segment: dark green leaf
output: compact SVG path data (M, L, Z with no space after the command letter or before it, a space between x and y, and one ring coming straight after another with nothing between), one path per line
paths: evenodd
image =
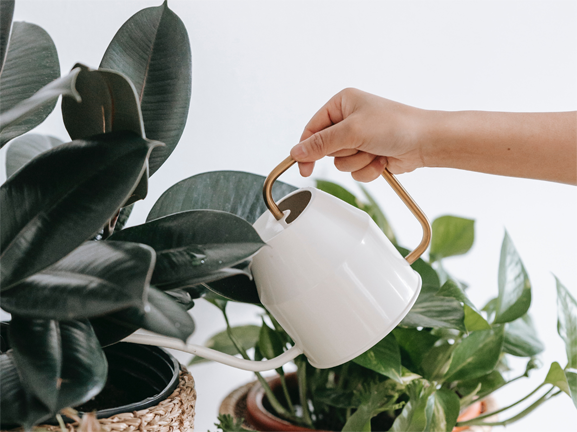
M428 331L411 328L404 328L398 327L393 330L393 333L401 349L401 355L403 359L403 350L410 357L410 365L409 369L415 371L419 371L419 368L423 361L425 354L431 350L431 349L439 339L439 338ZM405 364L405 360L403 360L403 364Z
M116 240L141 243L149 245L156 251L157 259L152 279L153 284L160 287L164 284L173 284L179 281L185 281L189 284L198 284L212 279L211 274L223 269L239 264L255 254L264 244L255 230L249 223L239 217L226 212L210 210L196 210L183 212L160 218L145 224L125 229L114 234L110 240Z
M145 168L145 163L151 148L159 143L147 141L129 132L121 132L96 136L88 140L77 140L57 147L38 156L0 187L0 244L1 284L3 291L13 284L47 267L62 258L97 232L113 215L131 193Z
M259 304L260 300L256 285L253 279L248 277L245 275L237 275L206 283L205 286L211 291L229 300L231 300L246 303Z
M566 350L568 361L567 368L577 369L577 302L560 280L555 277L556 281L558 318L557 325L558 332L565 343Z
M11 28L14 9L14 0L2 0L0 3L0 70L3 67L7 50L10 33Z
M531 303L531 285L527 273L519 256L507 232L506 231L502 244L499 268L498 287L499 285L499 295L497 299L495 323L501 323L510 322L515 320L526 314Z
M457 421L460 410L460 403L459 398L454 392L447 389L438 389L430 396L427 402L426 412L427 420L427 431L436 432L451 432Z
M122 230L125 226L131 214L134 207L134 203L120 209L119 215L116 222L114 230L118 231Z
M456 389L463 397L470 395L473 393L477 396L481 398L491 393L505 384L505 380L499 371L495 370L486 375L476 378L468 380L465 380L458 382Z
M171 291L167 291L164 293L175 301L181 306L185 309L188 310L195 306L194 300L189 292L185 290L175 290Z
M0 424L4 430L10 429L16 426L21 425L26 430L30 430L32 426L50 417L50 411L40 401L30 394L26 393L20 378L12 352L0 355L0 389Z
M442 297L451 297L463 303L464 315L464 324L468 332L472 331L489 329L491 327L488 323L482 316L457 283L450 279L448 279L439 290L436 295Z
M437 297L435 293L429 292L423 289L420 294L414 306L401 323L402 326L411 327L433 327L454 328L462 331L466 330L464 323L464 312L460 302L452 298L442 297Z
M249 268L251 261L243 261L243 262L235 266L228 268L224 268L213 272L201 278L194 278L190 280L178 281L171 283L164 284L158 287L164 291L173 290L179 290L184 289L196 298L202 297L206 292L210 291L205 284L227 278L243 275L246 279L253 278ZM254 288L248 288L251 290ZM258 303L258 297L256 301Z
M504 337L504 326L498 326L489 330L485 330L473 332L456 346L449 369L446 374L446 381L450 381L471 379L485 375L491 372L497 364L502 349Z
M52 413L56 409L58 394L60 386L59 380L61 376L62 366L62 355L58 322L52 320L32 319L24 319L14 315L9 325L9 335L14 357L23 383L28 392L37 397Z
M242 346L246 351L256 345L259 339L260 327L253 325L245 325L231 328L235 338ZM238 352L225 330L211 337L205 344L205 346L230 355L236 355ZM209 361L209 360L196 356L190 361L189 365L192 365Z
M225 211L237 215L252 224L267 210L262 194L265 177L250 173L235 171L216 171L196 175L181 181L170 188L163 194L155 204L147 217L147 221L175 213L188 210L208 209ZM277 201L297 188L281 182L276 181L273 186L273 198Z
M57 91L58 84L52 82L60 76L60 67L56 48L50 36L39 26L23 22L14 22L11 33L4 63L0 70L0 93L2 97L2 102L0 106L0 147L10 140L30 130L42 122L54 108L58 95L65 90ZM47 96L50 87L52 93L51 97L32 96L44 86L43 95ZM23 118L26 113L28 117Z
M145 311L133 307L111 314L90 320L102 346L107 346L125 338L140 328L163 335L180 339L184 341L193 333L195 327L194 322L183 306L176 302L173 298L159 290L152 287L148 288L148 303Z
M442 341L435 346L425 355L421 364L421 368L423 371L423 376L430 381L440 381L447 371L451 362L451 357L456 346L446 341Z
M271 359L283 353L284 349L283 348L284 345L281 336L267 325L263 320L260 330L258 343L259 349L263 356L262 358Z
M435 261L446 257L464 254L470 249L474 242L474 220L467 219L453 216L443 216L434 220L432 224L432 236L430 252L431 260Z
M107 49L99 67L118 71L127 76L135 86L141 106L147 138L164 142L166 147L154 149L150 157L150 175L154 174L169 156L177 145L186 123L190 101L192 70L190 45L186 28L178 16L172 12L165 1L162 6L143 9L130 18L117 32Z
M365 352L353 360L357 364L389 377L398 382L401 382L401 358L400 349L394 334L390 333L370 349Z
M393 230L388 220L376 201L365 187L361 185L359 185L364 194L369 202L369 204L365 204L362 206L362 210L366 211L389 239L393 244L397 244L397 240Z
M358 201L354 194L349 191L343 187L335 183L328 181L320 180L316 180L316 188L336 197L353 206L353 207L360 208L362 207L362 203Z
M10 177L23 166L40 154L62 144L62 141L54 137L30 133L15 139L11 141L6 153L6 175L8 179Z
M145 295L154 265L154 251L145 245L121 242L86 242L64 258L46 269L25 279L3 292L0 303L4 310L31 319L37 318L45 319L68 320L93 317L120 310L132 305L144 310Z
M505 333L503 349L505 353L521 357L531 357L541 353L544 349L544 347L538 336L530 316L527 314L512 322L505 324Z
M315 403L322 403L333 407L346 409L351 408L358 408L357 404L354 400L354 395L353 391L347 390L342 390L331 388L322 387L314 392L314 399Z
M421 432L427 430L427 419L426 410L429 397L434 392L435 388L432 386L424 387L422 381L414 381L408 386L409 394L409 401L405 406L400 415L396 418L390 431L395 432L401 432L416 431Z

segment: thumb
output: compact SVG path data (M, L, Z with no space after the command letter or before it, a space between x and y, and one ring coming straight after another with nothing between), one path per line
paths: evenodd
M315 133L292 148L290 154L298 162L313 162L322 158L328 155L344 149L352 148L352 140L346 139L346 127L345 122L341 122Z

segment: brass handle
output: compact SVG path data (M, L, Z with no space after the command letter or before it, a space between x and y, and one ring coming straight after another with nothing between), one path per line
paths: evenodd
M429 245L431 240L431 226L426 216L409 194L398 181L394 175L385 168L382 175L395 192L421 224L423 231L423 236L419 245L404 258L409 264L413 264L425 251ZM283 219L283 214L274 200L272 196L272 187L275 180L297 162L290 156L289 156L276 167L272 171L266 179L264 183L263 192L263 196L267 207L274 216L277 221Z

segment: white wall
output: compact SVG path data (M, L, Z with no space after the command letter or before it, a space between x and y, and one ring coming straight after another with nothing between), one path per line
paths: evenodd
M560 111L577 109L577 1L568 1L248 1L169 1L169 5L183 20L190 34L193 53L193 96L187 128L175 153L151 180L149 198L138 204L130 224L142 223L151 207L163 191L179 180L204 171L230 169L266 174L288 154L311 115L336 92L350 86L423 108L451 110L472 109L506 111ZM478 307L497 293L498 256L504 229L508 229L533 282L532 315L547 350L542 359L545 366L528 380L498 392L498 401L503 405L526 394L541 382L551 361L567 362L563 345L556 332L555 273L577 297L577 188L565 185L442 169L424 169L398 177L431 219L447 213L476 219L476 244L468 255L446 261L449 270L472 285L469 294ZM160 0L105 1L79 0L17 0L15 19L38 23L51 34L58 48L63 71L69 70L77 61L96 67L110 39L124 21L141 8L159 4ZM196 424L199 431L213 429L218 403L230 389L251 379L251 374L212 364L193 368L199 394ZM522 421L506 428L510 431L564 431L576 422L577 414L567 395L561 395ZM419 227L382 180L368 186L382 204L402 243L409 246L419 243ZM200 301L192 312L199 328L192 340L200 342L225 326L216 309ZM317 168L316 175L356 188L348 176L335 170L328 159ZM37 131L66 138L58 109ZM253 308L240 305L233 307L233 322L255 321ZM282 178L296 185L307 184L294 169ZM516 369L522 370L524 362L515 362Z

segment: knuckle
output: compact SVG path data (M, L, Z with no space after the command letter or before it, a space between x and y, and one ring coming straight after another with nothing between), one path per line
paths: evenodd
M326 145L325 141L323 137L320 133L316 133L311 137L310 142L310 147L313 153L319 155L325 155L325 145Z

